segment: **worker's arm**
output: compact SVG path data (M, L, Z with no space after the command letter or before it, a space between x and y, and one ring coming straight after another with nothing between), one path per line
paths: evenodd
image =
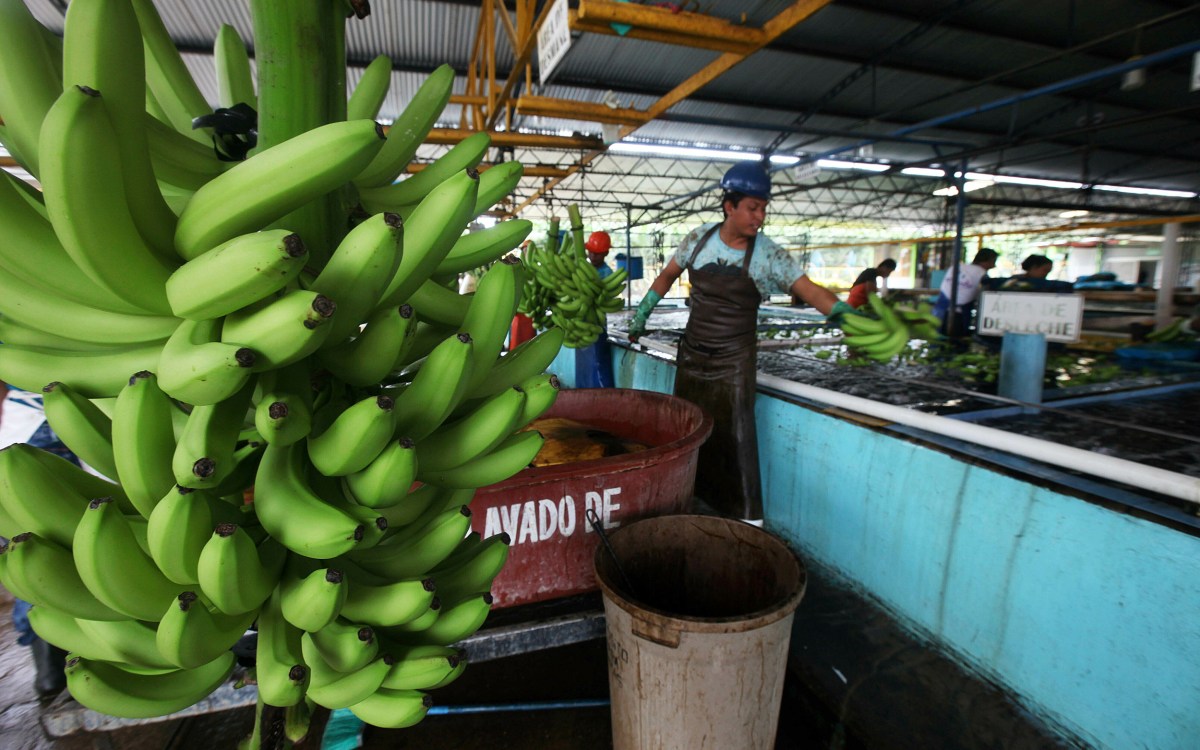
M647 320L652 310L668 291L683 272L683 268L672 258L651 284L650 288L640 303L634 316L629 325L628 332L630 341L635 341L645 333Z
M839 301L833 292L815 283L806 275L802 275L791 285L790 292L794 297L798 298L827 316L838 314L839 310L834 308L839 305L852 309L845 303Z

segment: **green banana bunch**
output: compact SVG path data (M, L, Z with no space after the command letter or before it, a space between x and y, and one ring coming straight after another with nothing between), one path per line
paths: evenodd
M531 317L538 328L545 330L552 325L563 329L565 346L581 349L594 343L606 328L606 314L623 309L622 290L628 274L624 268L603 278L587 258L583 246L583 228L578 206L570 205L569 210L572 231L568 241L556 251L549 246L540 250L531 245L526 251L525 261L528 273L519 308L522 313Z
M1187 319L1185 318L1177 318L1169 324L1158 329L1152 331L1145 336L1145 340L1149 342L1169 342L1178 340L1187 336L1187 332L1184 325Z
M846 335L842 340L846 345L875 361L886 362L907 349L909 340L919 326L923 339L928 334L937 335L936 327L939 322L937 318L927 311L902 311L894 308L874 293L867 295L873 316L864 314L848 314L843 316L841 326Z
M485 134L473 135L412 177L393 185L448 102L455 74L447 65L434 71L386 134L372 120L387 90L391 63L375 60L347 103L343 89L329 94L327 116L272 112L280 95L262 37L254 45L261 89L251 79L246 42L224 24L214 49L220 106L257 106L263 145L239 162L220 161L230 143L191 122L211 112L150 0L104 0L71 4L63 42L35 21L21 0L0 0L0 139L45 187L44 196L4 173L0 179L0 380L44 393L48 419L67 445L116 484L24 444L0 450L0 533L13 541L0 552L0 581L35 605L30 618L45 639L73 653L67 677L76 700L114 716L143 717L172 713L202 698L227 679L234 665L230 648L256 620L260 637L255 669L260 701L283 707L342 706L380 726L408 726L426 715L429 691L458 678L468 663L459 649L377 639L374 628L460 639L482 623L480 600L507 557L507 544L466 539L474 490L523 469L541 436L519 430L552 402L557 388L543 372L566 337L556 328L502 357L503 341L531 274L528 264L505 258L533 229L522 219L464 235L470 220L512 191L524 172L514 161L474 171L491 143ZM489 266L475 294L461 297L444 286L458 272ZM441 607L431 573L451 582ZM269 3L254 1L256 26Z

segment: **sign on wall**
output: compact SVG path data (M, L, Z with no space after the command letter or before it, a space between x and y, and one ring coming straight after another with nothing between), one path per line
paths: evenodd
M981 295L978 311L978 332L982 335L1002 335L1007 332L1045 335L1047 341L1064 342L1074 342L1079 340L1082 326L1083 300L1082 295L1016 292L986 292Z
M539 84L545 85L557 65L565 55L571 43L568 15L568 0L556 0L538 32Z

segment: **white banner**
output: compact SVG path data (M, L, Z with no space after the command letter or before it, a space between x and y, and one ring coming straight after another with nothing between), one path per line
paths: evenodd
M566 54L571 43L567 0L556 0L538 32L539 84L545 85L556 66Z

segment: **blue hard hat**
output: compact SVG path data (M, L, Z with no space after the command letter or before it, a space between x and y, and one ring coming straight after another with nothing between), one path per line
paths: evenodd
M724 191L740 193L764 200L770 199L771 185L770 177L762 164L753 162L739 162L730 168L723 176L720 185Z

